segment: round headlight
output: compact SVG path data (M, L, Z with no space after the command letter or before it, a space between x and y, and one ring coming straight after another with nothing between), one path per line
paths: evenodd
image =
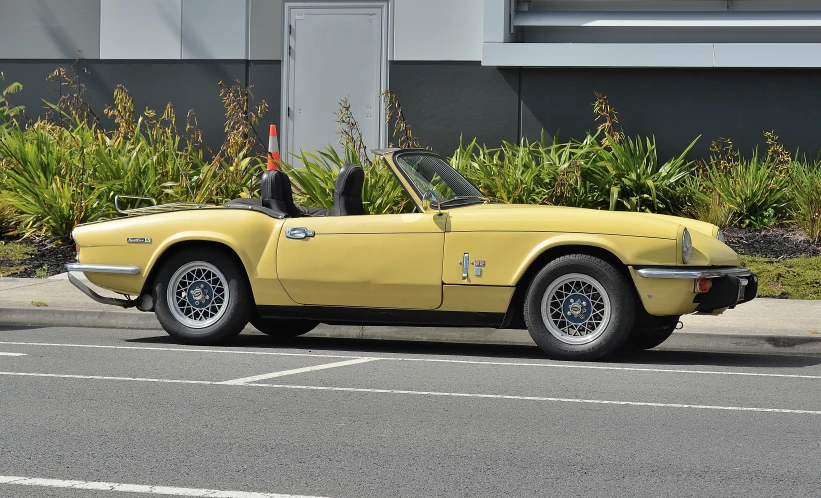
M722 230L718 230L717 235L718 236L716 236L719 241L723 243L726 243L726 239L723 231Z
M685 265L689 262L692 252L692 240L689 231L685 228L683 232L681 243L682 245L682 260Z

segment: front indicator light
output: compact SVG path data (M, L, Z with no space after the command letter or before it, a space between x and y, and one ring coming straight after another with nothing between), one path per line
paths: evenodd
M694 291L697 293L705 293L709 291L712 287L712 280L707 278L702 278L695 281L695 286Z
M687 264L690 260L692 253L693 246L692 245L692 240L689 232L687 228L685 228L682 235L681 245L682 249L682 260L684 264Z

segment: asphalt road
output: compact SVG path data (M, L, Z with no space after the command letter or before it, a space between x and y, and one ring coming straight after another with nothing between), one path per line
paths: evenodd
M821 357L700 351L672 348L620 357L607 364L546 361L535 347L497 347L314 338L280 342L261 335L243 336L230 347L208 348L181 346L154 331L3 327L0 335L0 497L234 496L251 498L282 495L342 497L385 496L818 496L821 485Z

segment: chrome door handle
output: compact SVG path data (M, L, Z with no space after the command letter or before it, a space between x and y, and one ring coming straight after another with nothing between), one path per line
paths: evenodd
M305 227L296 227L294 228L288 228L286 231L286 237L292 239L304 239L308 237L315 237L315 231L306 229Z

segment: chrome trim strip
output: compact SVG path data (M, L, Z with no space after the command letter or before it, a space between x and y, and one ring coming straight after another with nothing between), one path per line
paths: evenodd
M141 271L140 267L112 265L94 265L75 263L66 264L67 271L73 271L95 273L124 274L139 274Z
M651 268L641 268L636 270L638 275L645 278L672 279L689 279L712 278L717 278L728 275L737 276L748 276L753 274L749 269L740 267L732 268L689 269L681 268L665 268L653 267Z

